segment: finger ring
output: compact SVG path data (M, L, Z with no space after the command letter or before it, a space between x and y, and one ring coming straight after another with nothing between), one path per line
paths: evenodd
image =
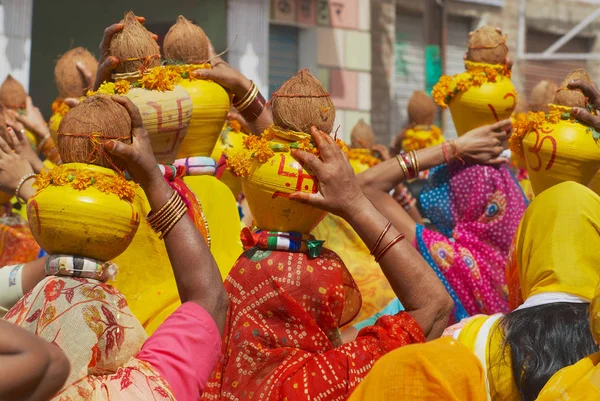
M24 135L25 133L25 129L22 129L19 131L21 135Z

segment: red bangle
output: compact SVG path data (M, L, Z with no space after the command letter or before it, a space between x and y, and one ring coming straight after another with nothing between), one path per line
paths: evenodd
M385 254L390 248L405 238L405 234L401 233L391 241L388 244L375 258L375 262L379 263L379 261Z
M260 115L263 111L265 107L266 102L264 98L260 92L258 92L254 100L242 111L240 113L244 118L248 122L254 122Z
M442 143L442 148L443 154L447 164L451 164L449 163L451 162L449 157L447 148L446 147L447 143L445 142Z
M405 163L407 167L408 173L408 177L404 178L408 180L415 178L415 168L410 157L405 153L402 153L401 156Z
M374 255L374 253L379 246L382 240L385 235L389 230L391 226L391 221L388 221L388 222L384 229L377 240L373 248L370 253L370 255Z

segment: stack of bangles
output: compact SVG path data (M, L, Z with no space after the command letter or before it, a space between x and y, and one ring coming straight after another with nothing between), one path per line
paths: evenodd
M393 239L376 254L375 253L380 246L383 239L390 229L392 224L389 220L384 229L378 238L376 242L371 251L370 255L375 255L375 257L375 262L378 263L391 247L395 245L401 241L405 238L405 234L401 233Z
M156 212L151 211L148 215L147 220L151 227L156 233L160 233L159 239L163 239L177 223L187 212L187 206L182 199L178 192L174 191L173 194L168 201L164 204L162 208Z
M448 146L450 146L455 158L460 161L463 166L466 162L461 158L459 154L456 146L455 141L450 141L448 142L443 142L442 145L442 149L445 160L446 160L447 164L451 164L451 161L447 147Z
M259 90L255 83L252 80L250 88L243 98L238 101L234 101L233 105L244 118L249 122L254 122L262 112L265 106L265 100L259 91Z
M402 170L404 175L404 180L410 180L415 178L418 176L420 169L419 163L416 151L412 150L408 154L403 152L397 155L397 159Z
M394 191L394 199L407 211L413 207L414 207L416 203L416 199L412 195L408 189L408 188L402 185L402 191Z

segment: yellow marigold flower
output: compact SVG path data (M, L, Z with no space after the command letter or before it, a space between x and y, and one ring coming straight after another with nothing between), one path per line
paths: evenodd
M245 151L238 151L232 156L227 158L226 163L226 168L238 177L243 178L248 177L252 166L253 160L249 152Z
M80 170L82 171L77 171L75 177L72 181L72 187L75 189L79 190L83 190L91 186L92 184L92 177L90 172L85 170Z
M123 95L129 92L130 88L130 84L129 81L125 80L120 80L116 82L115 83L115 90L117 94Z
M234 119L229 119L228 122L230 127L232 131L237 132L241 132L242 129L241 124L240 122Z
M448 94L454 78L447 76L442 76L437 84L433 88L432 94L435 102L440 106L444 108L448 106L446 103L446 98Z
M341 150L346 154L348 154L349 150L347 146L340 138L336 139L336 143Z
M63 173L62 168L58 168L54 167L50 172L52 183L54 185L60 186L65 185L69 182L68 177L65 173Z
M70 110L70 108L63 100L59 99L55 99L52 104L52 108L53 114L57 114L63 116Z
M113 82L105 82L101 84L96 93L99 93L109 95L114 95L115 93L115 83Z
M456 88L460 91L465 92L469 90L472 84L472 81L470 75L469 77L463 76L458 79L456 83Z
M150 90L167 91L173 90L175 85L181 80L181 75L176 69L160 66L151 69L148 73L143 75L139 82L143 88Z

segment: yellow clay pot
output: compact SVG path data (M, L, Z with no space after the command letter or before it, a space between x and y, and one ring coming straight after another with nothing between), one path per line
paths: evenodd
M27 212L32 234L43 249L50 254L63 254L88 257L102 261L112 260L124 252L131 242L137 230L140 220L139 210L131 203L120 199L117 195L104 193L92 186L82 190L74 189L70 184L59 186L51 185L37 192L28 202ZM86 169L97 175L114 177L117 173L112 170L97 166L77 163L71 163L62 167L68 171Z
M509 118L516 106L516 91L510 79L504 76L499 75L496 82L492 83L491 82L485 83L478 87L473 85L466 92L458 92L450 102L449 107L457 133L460 136L468 132L473 129Z
M316 178L303 168L301 164L292 157L290 151L278 152L265 163L254 160L249 176L242 179L242 187L257 228L270 231L295 232L308 233L324 218L327 213L319 209L289 199L289 194L299 191L310 193L318 193L318 182ZM272 142L287 145L309 135L298 133L286 133L279 131Z
M133 88L126 94L140 110L144 125L149 134L153 151L158 162L162 164L169 164L173 163L187 133L193 109L191 96L182 86L176 85L172 91L147 90L140 88Z
M359 174L365 171L371 167L367 164L362 162L359 157L349 157L349 161L355 173L355 174ZM371 156L371 151L367 149L352 149L352 152L357 156L363 155L366 156Z
M227 124L223 129L217 141L211 154L211 158L215 160L219 164L225 160L221 160L225 154L229 157L243 149L243 142L247 135L247 134L229 129L228 128ZM236 198L239 196L242 190L241 180L233 175L230 171L224 169L219 179L222 182L228 187Z
M229 96L225 90L215 82L203 80L192 80L184 79L178 84L188 92L191 98L193 107L192 116L187 134L177 154L177 158L185 158L195 156L209 156L220 133L230 108L230 101Z
M561 119L558 123L552 123L546 122L539 131L531 131L523 137L523 148L525 155L528 172L533 190L536 195L556 184L566 181L573 181L588 186L600 167L600 144L597 144L587 126L579 123ZM555 111L562 113L570 112L571 108L562 106L550 105L550 112Z

